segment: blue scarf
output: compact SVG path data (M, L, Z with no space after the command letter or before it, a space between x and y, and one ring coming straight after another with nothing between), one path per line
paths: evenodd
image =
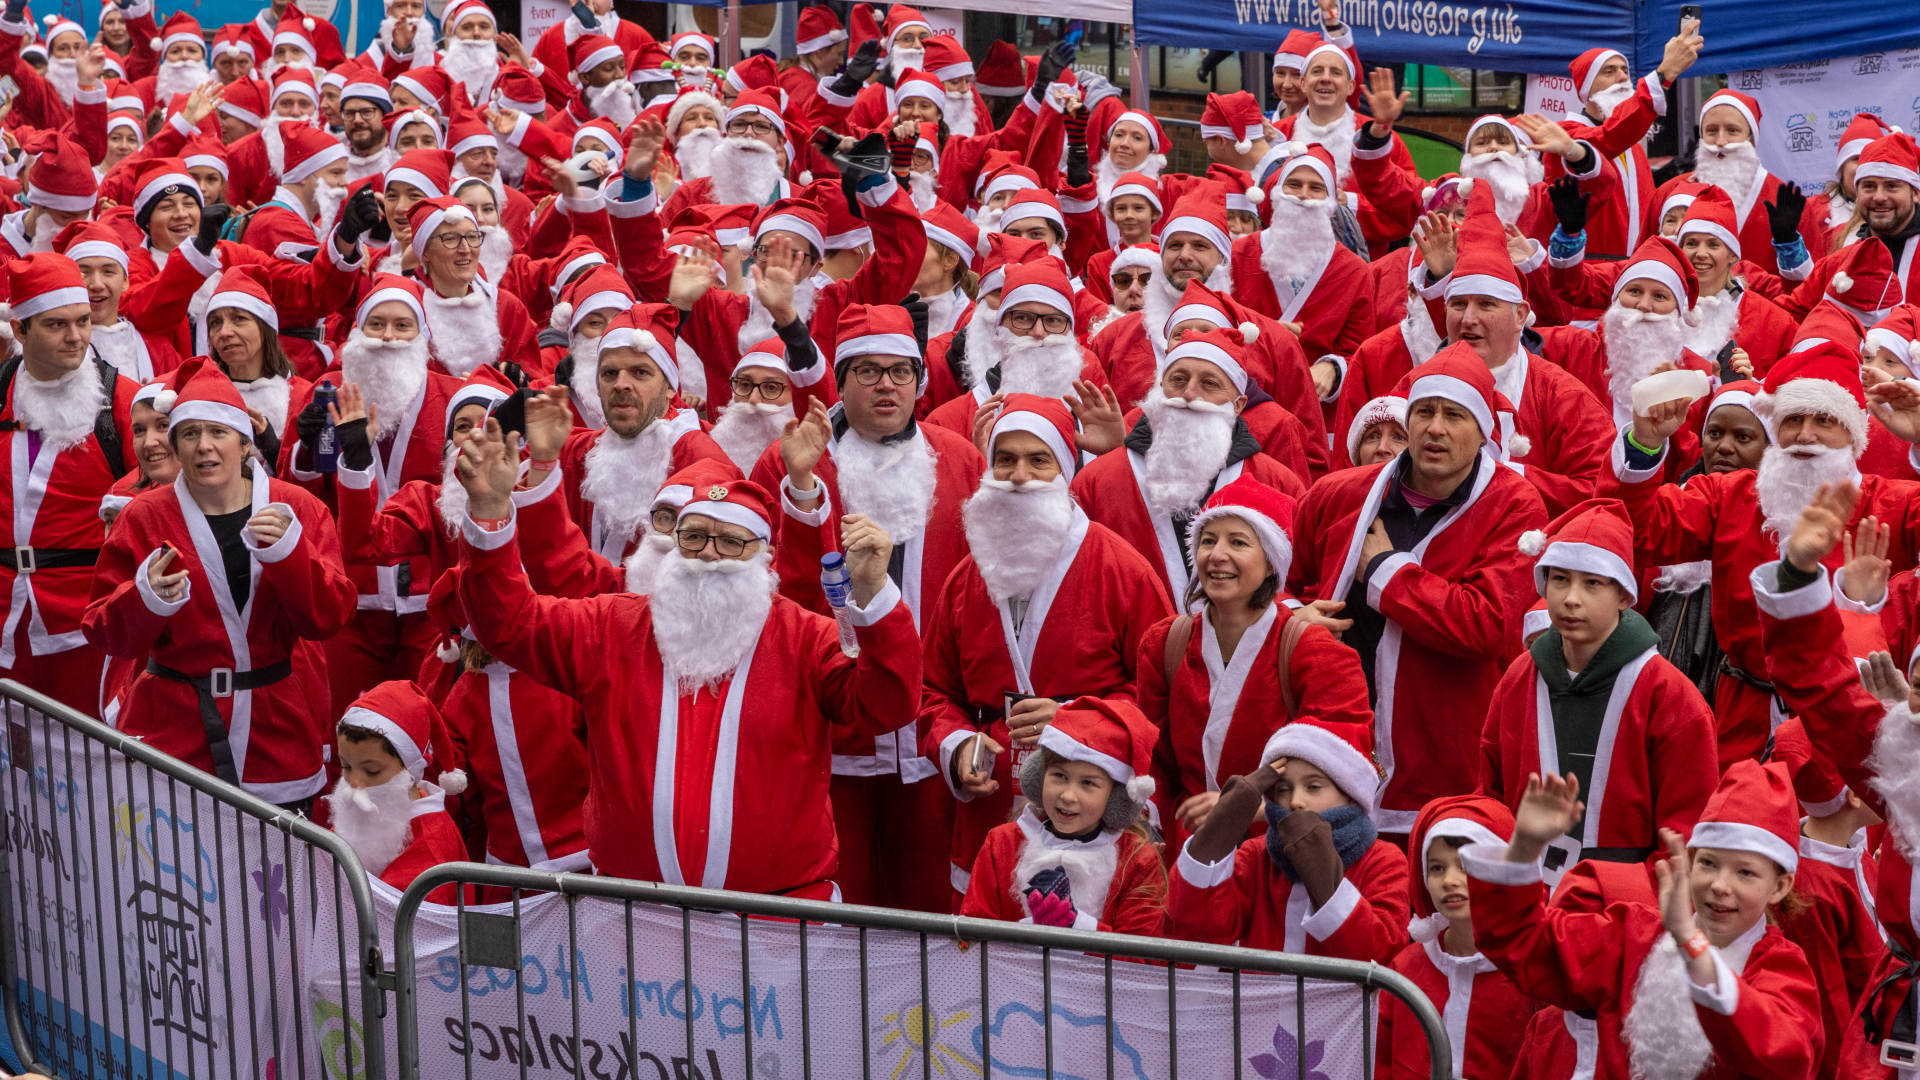
M1333 839L1344 868L1349 869L1362 857L1377 839L1377 830L1362 808L1355 803L1323 811L1320 816L1331 826ZM1290 882L1299 883L1300 877L1280 846L1278 835L1278 824L1290 811L1271 801L1265 801L1264 809L1269 825L1267 852L1274 865Z

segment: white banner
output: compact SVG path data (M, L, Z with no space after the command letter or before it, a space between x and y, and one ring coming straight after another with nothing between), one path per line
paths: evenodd
M1908 49L1731 73L1727 85L1754 97L1762 108L1758 146L1762 164L1772 174L1795 183L1810 195L1835 177L1835 157L1842 133L1857 112L1871 112L1906 131L1920 130L1920 49Z
M570 6L565 0L521 0L521 30L519 36L523 42L536 42L547 29L564 21L569 14Z
M1550 121L1557 122L1578 109L1577 89L1570 76L1529 74L1526 78L1526 83L1523 112L1543 116Z

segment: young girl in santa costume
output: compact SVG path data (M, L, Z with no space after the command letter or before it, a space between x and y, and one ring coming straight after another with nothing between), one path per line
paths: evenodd
M960 913L965 916L1152 936L1160 932L1166 896L1166 876L1140 818L1155 782L1147 772L1155 731L1137 709L1125 700L1088 697L1062 707L1040 737L1039 752L1028 757L1018 777L1027 802L1013 822L992 829L975 861Z
M1170 878L1166 935L1190 940L1385 963L1407 942L1408 884L1404 852L1378 837L1370 818L1380 789L1380 774L1372 756L1372 726L1300 718L1270 737L1252 774L1230 778L1206 820L1181 850ZM1244 840L1250 823L1263 811L1269 826L1265 836Z
M1575 777L1531 777L1508 845L1475 843L1460 850L1468 874L1476 945L1526 995L1569 1011L1598 1012L1598 1076L1663 1080L1808 1077L1818 1065L1824 1040L1816 984L1804 955L1773 923L1774 914L1791 915L1801 908L1793 892L1800 822L1787 766L1739 761L1728 769L1686 844L1673 829L1660 830L1670 859L1655 866L1660 906L1618 902L1595 914L1548 908L1541 858L1550 843L1576 825L1583 811Z
M1505 1077L1520 1052L1527 1025L1536 1006L1475 947L1467 878L1458 851L1469 843L1505 844L1513 832L1512 814L1496 800L1482 796L1458 796L1432 800L1422 809L1413 828L1407 862L1413 916L1407 927L1414 941L1393 958L1392 967L1419 986L1443 1015L1452 1054L1449 1076ZM1374 1075L1395 1080L1418 1080L1432 1075L1425 1033L1393 996L1382 996Z
M460 830L446 810L446 797L466 789L466 773L450 768L437 772L438 784L426 780L431 762L437 770L451 764L446 731L439 713L415 684L403 680L381 683L354 701L335 726L341 776L328 797L331 829L349 842L366 873L402 892L422 873L440 863L464 861L469 857ZM428 902L454 904L456 887L447 885L433 891Z

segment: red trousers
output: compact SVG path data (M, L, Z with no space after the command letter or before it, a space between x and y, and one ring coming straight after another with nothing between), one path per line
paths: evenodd
M835 775L831 782L831 797L839 845L839 864L835 877L845 902L938 913L951 911L948 856L955 801L938 776L904 785L896 774L866 777Z
M362 609L357 612L344 629L326 643L333 718L337 719L363 693L382 682L393 680L413 680L418 676L424 659L432 652L439 636L426 614L397 615L388 611Z

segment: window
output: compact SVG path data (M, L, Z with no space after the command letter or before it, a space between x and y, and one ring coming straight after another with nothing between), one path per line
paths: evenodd
M1522 74L1420 64L1403 65L1403 88L1412 94L1408 107L1415 112L1518 112L1523 106L1526 79Z

